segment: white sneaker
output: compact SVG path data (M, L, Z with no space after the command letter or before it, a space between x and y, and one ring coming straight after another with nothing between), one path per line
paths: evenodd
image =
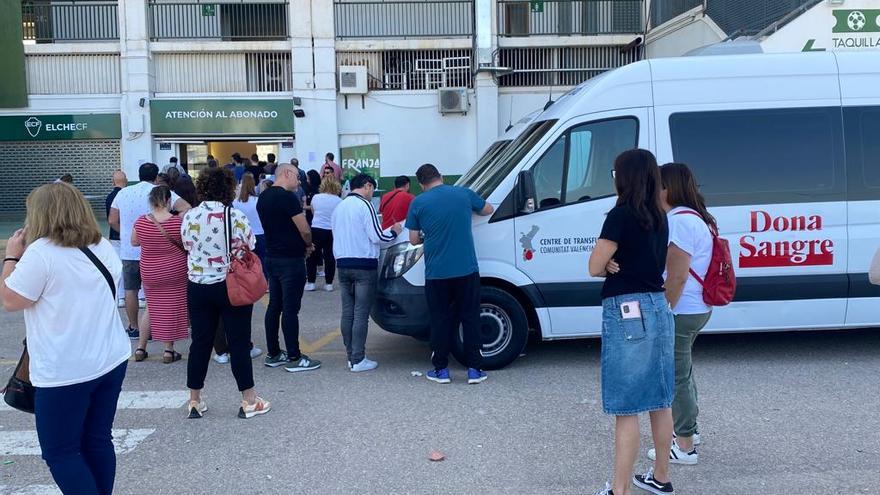
M304 291L315 291L316 289L316 287L314 283L306 283Z
M255 346L250 351L250 355L251 359L254 359L262 355L263 351L263 350Z
M214 361L218 363L219 364L228 364L230 359L228 353L224 353L222 354L215 354L213 357Z
M378 365L378 363L367 358L365 358L358 363L351 366L351 371L356 373L370 371L376 369Z
M334 288L333 284L326 284L325 287L325 291L330 292L331 292L335 289Z
M695 446L697 446L701 445L701 437L699 432L698 432L694 434L692 438L694 447ZM678 436L673 433L673 439L675 440Z
M678 447L677 443L673 441L672 445L669 452L669 461L671 464L694 465L698 464L699 457L695 448L690 452L685 452ZM647 455L649 459L656 460L656 449L650 449Z

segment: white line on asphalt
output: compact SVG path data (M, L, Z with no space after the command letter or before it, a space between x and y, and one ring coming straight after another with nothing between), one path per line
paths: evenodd
M121 392L117 405L117 409L174 409L183 407L188 397L187 392L182 390L174 391L125 391ZM4 402L0 401L0 412L13 410Z
M41 454L37 433L33 430L26 431L12 431L0 432L0 455L11 456L36 456ZM124 454L132 451L144 440L156 430L154 429L112 429L114 447L117 454Z
M0 485L0 493L7 495L62 495L62 492L54 485L31 485L14 490L10 487L5 485Z

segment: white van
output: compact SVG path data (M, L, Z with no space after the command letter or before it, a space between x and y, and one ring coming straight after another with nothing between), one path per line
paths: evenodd
M724 237L730 241L739 282L734 304L716 310L705 332L726 332L850 328L880 325L880 288L869 285L867 273L871 257L880 245L880 52L825 53L736 55L656 59L628 65L581 84L531 121L511 142L498 141L461 181L497 208L494 216L474 218L473 227L482 283L483 352L487 369L503 367L518 357L532 329L548 340L601 335L601 279L589 277L587 263L605 216L615 203L611 172L614 157L634 146L654 151L660 164L675 161L691 166ZM423 338L428 337L428 313L423 293L424 271L421 248L404 243L390 248L384 259L373 318L387 331Z

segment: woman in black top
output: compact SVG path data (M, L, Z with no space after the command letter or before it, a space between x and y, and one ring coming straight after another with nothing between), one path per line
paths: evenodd
M660 456L646 474L632 476L639 449L639 413L649 411L655 448L660 452L666 452L672 441L672 424L671 405L674 394L674 327L672 314L664 295L663 276L667 253L668 225L660 200L661 183L659 169L652 152L636 149L623 152L615 161L613 174L618 196L617 204L608 214L598 241L589 261L589 271L592 276L606 278L602 291L603 305L603 325L601 365L603 410L616 417L614 482L596 495L626 495L630 493L630 478L636 486L657 494L672 493L672 485L669 481L669 457Z

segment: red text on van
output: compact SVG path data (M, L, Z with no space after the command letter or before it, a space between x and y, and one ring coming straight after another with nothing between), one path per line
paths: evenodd
M770 213L760 210L750 212L750 233L741 237L740 242L741 249L739 259L741 268L808 266L833 265L833 255L834 245L832 239L817 237L823 228L823 218L818 215L788 217L784 216L773 217ZM764 233L815 232L816 238L792 240L766 240Z

